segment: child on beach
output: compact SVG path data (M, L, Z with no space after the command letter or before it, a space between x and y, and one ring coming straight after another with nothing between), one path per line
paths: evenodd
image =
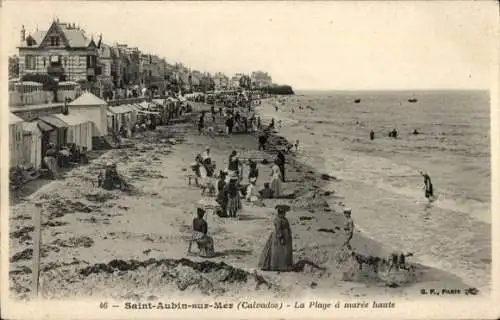
M353 250L351 248L350 241L352 240L354 228L354 223L351 217L351 209L349 208L345 208L344 211L344 215L346 219L346 222L344 227L344 231L346 235L346 239L344 243L343 242L343 246L347 247L349 250Z
M260 195L256 188L256 178L252 178L249 180L249 184L246 190L245 200L252 203L257 204L259 204L260 200Z
M264 183L264 188L258 192L260 193L262 199L272 199L273 197L273 191L270 187L269 183L265 182L267 183Z

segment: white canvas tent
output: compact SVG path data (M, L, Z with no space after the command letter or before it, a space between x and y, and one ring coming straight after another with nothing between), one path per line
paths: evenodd
M123 124L127 129L131 129L134 124L137 112L135 107L134 109L129 105L121 105L108 108L108 129L112 129L110 130L115 131L121 130L120 129Z
M92 136L103 136L107 135L107 103L103 100L88 92L85 92L79 97L70 103L69 104L69 115L75 112L83 116L88 119L94 123Z
M23 157L24 163L28 163L32 165L35 170L40 170L42 163L42 133L38 126L38 120L33 122L25 122L22 124L23 130Z
M78 146L82 147L86 147L88 151L92 150L92 138L93 128L94 124L88 119L83 115L77 113L67 114L69 115L59 114L53 115L68 125L67 138L67 143L74 143Z
M9 140L10 162L10 167L15 167L23 163L23 149L22 151L23 143L23 128L22 123L23 125L24 120L18 117L14 114L10 112L9 119Z

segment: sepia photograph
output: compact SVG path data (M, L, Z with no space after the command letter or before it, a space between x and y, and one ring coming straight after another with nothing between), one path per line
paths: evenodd
M1 9L1 95L2 99L1 208L1 312L4 319L171 318L426 318L497 319L498 252L498 149L500 139L498 101L498 5L492 1L394 1L270 2L82 1L3 1Z

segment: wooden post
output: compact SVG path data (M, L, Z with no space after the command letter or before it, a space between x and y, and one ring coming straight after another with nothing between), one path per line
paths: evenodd
M38 296L39 286L40 262L40 258L41 236L41 219L42 203L35 203L35 209L33 217L34 230L33 243L33 256L32 279L32 296L35 300Z

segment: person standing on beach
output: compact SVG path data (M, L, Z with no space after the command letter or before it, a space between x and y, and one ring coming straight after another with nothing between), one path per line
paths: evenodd
M272 167L271 180L271 188L273 191L273 195L275 198L279 198L281 194L282 183L281 176L281 171L277 163L276 159L275 162Z
M284 153L280 150L277 155L277 163L279 167L282 181L285 182L285 163L286 161Z
M54 180L59 178L59 174L57 161L56 157L57 155L57 151L54 143L50 142L48 145L48 148L46 152L44 157L44 161L48 169Z
M230 174L235 174L233 175L238 176L240 175L239 170L240 165L239 160L237 156L237 152L234 150L233 150L229 157L228 166L228 170Z
M219 179L217 184L217 188L218 192L217 194L216 201L219 205L221 208L219 212L216 214L220 217L227 217L227 195L225 191L226 183L226 174L225 172L221 170L219 175Z
M228 201L227 204L227 208L229 215L229 217L235 218L238 211L242 207L239 188L238 187L238 182L237 184L238 179L237 175L232 174L230 177L229 183L225 186L225 192L227 196Z
M433 191L433 184L432 184L430 176L426 173L421 171L420 174L424 179L424 183L425 197L430 201L432 201L434 196Z
M250 167L248 176L248 180L254 179L257 180L259 173L257 166L257 162L250 160L249 163L249 167Z
M350 243L353 237L354 227L354 223L351 216L351 209L349 208L345 208L344 211L344 215L346 219L346 222L344 226L344 231L346 236L346 240L342 245L346 247L350 250L352 250Z
M233 131L234 121L232 117L229 117L226 121L226 125L228 134L232 134Z
M273 224L274 229L271 233L263 249L257 266L263 271L291 271L293 268L293 239L290 224L285 214L291 209L288 205L278 205L275 207L276 215Z
M200 135L201 134L204 127L204 120L205 112L203 111L199 119L198 125L198 129Z
M371 130L370 133L370 140L374 140L375 136L375 134L373 130Z

